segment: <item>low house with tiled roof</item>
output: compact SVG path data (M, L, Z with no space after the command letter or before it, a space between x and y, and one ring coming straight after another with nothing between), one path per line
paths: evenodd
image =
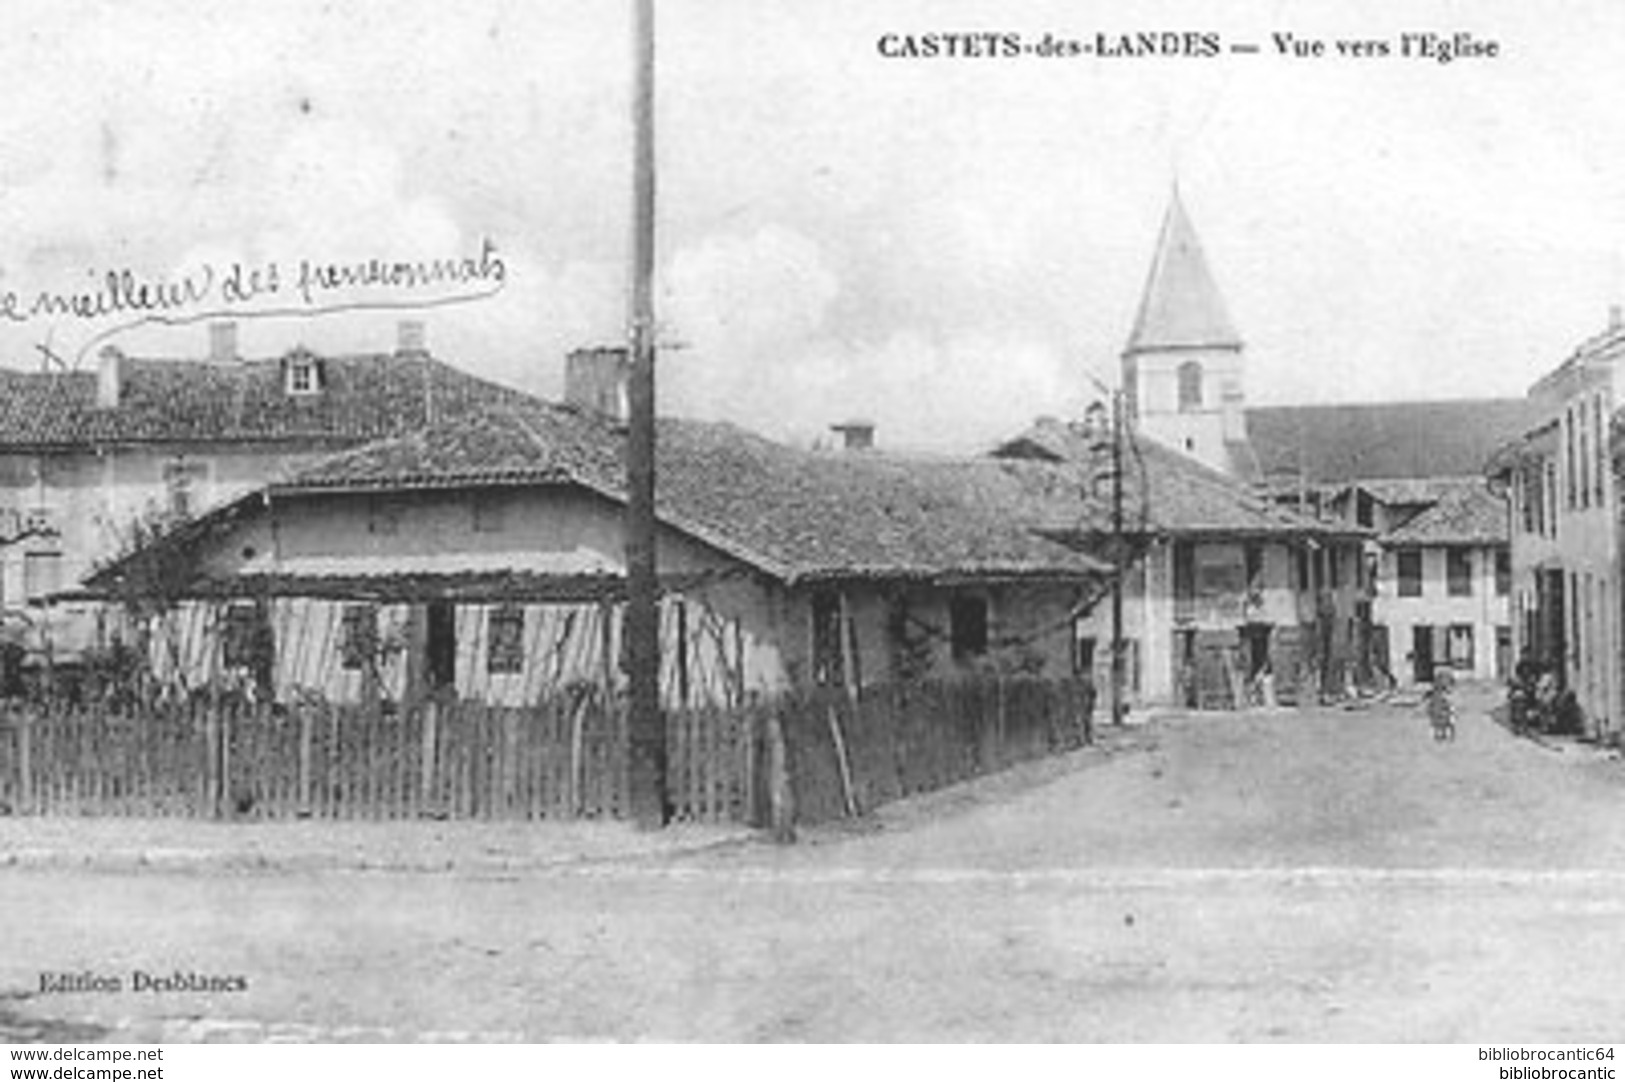
M372 354L323 356L300 348L270 359L241 359L231 324L214 324L206 360L132 357L110 345L101 352L97 370L26 372L0 369L0 609L14 613L74 587L97 565L124 550L145 530L196 515L342 449L407 432L436 419L468 417L521 397L518 392L475 378L428 355L419 324L405 323L396 350ZM58 608L48 623L57 655L83 645L88 622ZM39 627L43 618L36 610L29 622Z
M278 696L304 692L340 702L367 695L368 680L386 697L404 701L443 688L461 698L520 706L565 686L618 683L623 575L624 430L572 386L567 407L530 401L491 412L478 424L438 424L329 458L199 519L97 577L93 584L113 597L163 567L184 571L172 584L194 624L175 632L180 668L198 679L223 632L254 626L275 648L258 679ZM794 449L728 425L662 420L658 432L658 548L663 597L663 693L669 703L728 703L797 685L862 685L986 670L1071 675L1074 620L1099 598L1108 566L1059 534L1076 525L1076 490L1047 467L1026 463ZM221 650L230 668L250 652L228 643Z
M1209 707L1240 706L1259 690L1266 673L1281 700L1342 691L1359 655L1354 611L1363 589L1361 547L1366 531L1343 524L1320 521L1278 506L1246 485L1156 441L1136 435L1126 438L1123 525L1132 556L1124 584L1130 692L1141 702ZM1114 531L1106 496L1111 475L1110 444L1082 428L1046 418L993 450L993 457L1053 463L1069 470L1080 490L1090 493L1079 528L1102 550ZM1106 677L1110 628L1105 612L1096 610L1090 623L1079 628L1081 651L1094 655L1098 681Z

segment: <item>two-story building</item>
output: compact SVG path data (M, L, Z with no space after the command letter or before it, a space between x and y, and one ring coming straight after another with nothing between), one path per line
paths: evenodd
M1539 663L1574 694L1591 732L1601 737L1617 732L1622 716L1621 570L1621 531L1613 429L1619 394L1620 364L1625 355L1625 321L1616 308L1605 331L1589 339L1532 386L1528 396L1538 415L1527 431L1493 460L1488 472L1505 493L1512 530L1513 641L1516 654Z
M1374 657L1400 683L1429 684L1439 668L1448 668L1461 677L1504 680L1511 672L1512 636L1507 614L1511 575L1504 506L1481 479L1464 479L1441 492L1437 502L1381 536L1373 618L1378 634Z
M269 360L238 357L234 325L222 322L210 328L210 352L202 359L138 358L110 346L101 351L96 371L0 371L0 608L14 637L23 625L31 648L70 658L88 646L96 625L93 606L72 603L47 609L46 600L70 592L96 567L165 529L339 450L421 427L432 421L467 416L520 400L521 394L468 375L428 355L419 323L403 323L397 349L382 353L325 357L299 347Z
M1134 703L1230 709L1267 700L1302 701L1343 694L1355 679L1364 635L1357 613L1368 584L1360 551L1368 531L1336 522L1319 521L1274 504L1243 483L1155 440L1125 433L1122 534L1115 542L1125 547L1124 624L1128 690ZM1074 487L1088 497L1079 507L1076 529L1100 554L1113 552L1115 525L1102 479L1113 476L1110 446L1084 428L1046 418L994 450L995 457L1069 464L1074 471ZM1076 625L1080 664L1103 687L1109 677L1110 609L1101 603Z

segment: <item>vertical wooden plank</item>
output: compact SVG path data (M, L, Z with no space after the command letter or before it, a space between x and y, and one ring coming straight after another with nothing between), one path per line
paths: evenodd
M312 783L314 724L313 710L306 704L300 704L295 707L297 730L296 797L298 815L307 816L312 815Z
M573 730L572 713L566 696L555 694L550 700L548 740L547 748L549 759L548 775L551 787L549 805L552 816L570 819L574 814L575 789L573 775L574 765L571 736Z
M437 728L439 705L436 698L430 697L422 703L422 727L419 766L419 814L433 811L436 806L438 741Z
M19 800L25 814L37 814L39 810L35 802L35 790L33 772L33 745L35 737L35 728L32 711L25 708L18 716L19 764Z

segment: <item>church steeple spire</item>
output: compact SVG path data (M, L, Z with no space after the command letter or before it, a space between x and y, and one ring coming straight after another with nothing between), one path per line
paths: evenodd
M1164 219L1136 318L1124 352L1128 354L1167 349L1240 349L1243 345L1210 273L1201 244L1185 210L1176 182Z
M1133 327L1121 358L1128 415L1139 430L1220 470L1244 475L1247 466L1243 345L1215 284L1201 246L1176 186L1170 198Z

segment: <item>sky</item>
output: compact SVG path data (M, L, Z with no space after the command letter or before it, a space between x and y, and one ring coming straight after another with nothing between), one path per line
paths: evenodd
M1256 404L1519 395L1625 303L1625 8L1616 4L1172 2L1127 4L875 0L657 0L659 401L662 412L734 421L795 443L827 438L829 423L860 416L877 422L882 445L965 450L1013 433L1040 414L1075 417L1115 376L1167 199L1176 181L1246 348L1247 400ZM556 397L567 349L624 340L630 236L630 0L474 0L382 3L275 0L249 5L50 0L9 5L0 68L0 300L82 290L123 269L152 282L275 264L287 280L298 265L476 257L489 242L506 272L492 296L414 310L459 290L369 289L331 295L397 306L371 312L237 305L241 351L272 357L298 344L333 352L391 349L399 318L423 319L435 355L482 375ZM0 319L0 364L94 366L102 343L139 355L203 356L210 303L172 310L177 326L52 316ZM1153 30L1218 34L1218 57L904 58L882 56L881 37L965 31L1084 40ZM1496 58L1340 57L1338 39L1397 40L1405 31L1464 32L1498 45ZM1326 43L1321 57L1280 56L1276 32Z

